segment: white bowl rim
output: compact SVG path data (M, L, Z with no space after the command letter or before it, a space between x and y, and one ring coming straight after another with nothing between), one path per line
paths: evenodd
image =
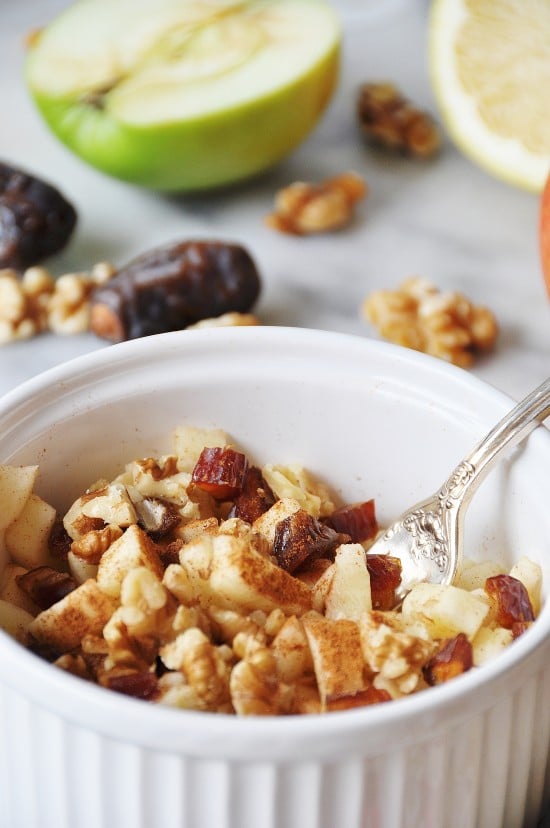
M547 605L535 624L505 652L492 662L444 685L389 703L322 715L283 717L237 717L223 714L188 711L150 704L103 689L52 667L0 631L0 682L46 709L78 724L108 734L114 738L178 752L185 746L187 752L212 758L232 756L259 760L285 757L289 741L300 744L302 751L315 750L323 741L330 745L342 735L356 739L358 733L380 732L391 726L405 726L420 716L432 718L447 710L454 715L467 716L468 701L474 701L481 687L497 687L505 676L522 670L550 634L550 609ZM406 363L446 377L462 385L486 403L497 418L504 415L515 402L508 396L468 372L417 352L353 335L307 329L272 327L259 327L177 332L119 344L78 357L32 378L0 398L0 418L54 384L65 384L101 366L107 357L110 365L150 353L153 338L158 353L175 349L216 348L251 340L274 345L286 344L362 349L392 359L397 354ZM543 427L529 437L550 467L550 433Z

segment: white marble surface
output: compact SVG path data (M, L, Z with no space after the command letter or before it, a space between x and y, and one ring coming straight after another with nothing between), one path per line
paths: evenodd
M476 302L490 305L500 321L501 335L496 351L473 368L474 373L517 398L548 376L550 365L550 304L544 291L537 250L538 198L493 179L464 158L448 141L436 162L425 164L373 155L358 138L353 107L358 83L373 79L393 79L418 104L435 110L428 78L426 51L427 0L339 0L345 27L342 75L338 93L324 119L306 143L275 170L257 180L223 193L177 198L148 193L108 178L83 165L58 143L43 126L26 93L22 75L25 32L50 20L69 0L2 0L0 7L0 70L3 114L0 132L0 158L22 165L56 183L76 205L81 220L69 248L48 263L55 273L84 268L103 258L121 264L143 250L168 241L204 236L237 240L247 245L257 260L263 279L263 292L256 311L266 323L324 328L375 338L376 332L360 318L359 308L364 297L375 288L396 286L406 275L421 274L445 289L460 289ZM370 191L354 225L342 233L305 239L280 235L264 227L261 219L270 210L275 189L296 179L316 179L352 168L366 177ZM62 337L46 335L0 348L0 394L55 363L106 345L91 335Z

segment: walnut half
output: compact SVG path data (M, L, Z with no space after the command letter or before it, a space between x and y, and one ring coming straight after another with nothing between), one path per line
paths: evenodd
M430 354L462 367L469 367L478 355L491 349L498 335L498 324L492 312L487 307L475 305L460 292L441 292L432 283L418 277L406 279L396 290L376 290L366 298L362 307L362 315L377 328L382 337L394 343Z
M355 173L349 172L328 179L318 184L305 182L296 182L280 190L275 196L275 211L266 217L265 223L269 227L288 234L302 235L326 232L339 229L349 224L353 217L356 204L365 197L367 190L364 180Z
M389 150L418 158L429 158L438 152L441 142L440 130L430 115L416 107L391 83L365 83L360 88L357 101L357 116L362 135L371 143Z

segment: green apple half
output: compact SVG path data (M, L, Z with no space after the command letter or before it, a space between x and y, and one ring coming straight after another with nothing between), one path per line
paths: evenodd
M329 102L337 82L341 33L338 17L324 0L250 0L241 3L228 0L79 0L44 29L28 55L26 74L29 89L42 115L55 134L82 159L110 175L151 188L169 191L199 190L235 182L268 168L295 148L313 128Z

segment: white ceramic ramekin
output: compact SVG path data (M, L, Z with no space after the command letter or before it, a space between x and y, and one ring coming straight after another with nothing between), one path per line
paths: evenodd
M321 716L248 719L162 708L100 689L50 666L0 633L0 825L5 828L516 828L533 826L550 794L550 607L545 605L537 622L496 661L438 688L388 704ZM123 461L170 448L171 429L182 423L224 428L259 461L302 463L340 489L347 500L375 496L381 523L436 489L454 465L511 406L512 401L468 373L407 350L342 335L282 328L239 328L176 333L114 346L64 365L29 382L0 400L0 462L40 463L39 493L62 509L95 478L114 473ZM472 557L500 557L509 565L522 554L542 563L547 593L550 580L550 434L542 428L486 479L467 514L467 554Z

